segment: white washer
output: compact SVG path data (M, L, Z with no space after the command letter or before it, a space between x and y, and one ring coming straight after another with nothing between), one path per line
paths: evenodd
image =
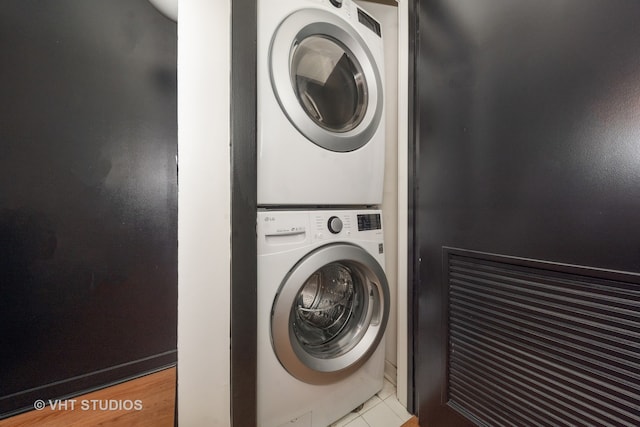
M377 205L382 202L384 169L385 131L383 92L383 45L379 22L351 0L258 0L257 77L258 109L257 193L259 206L334 205Z
M389 290L384 271L383 231L380 210L259 211L257 222L258 249L257 344L257 418L259 427L324 427L344 416L377 393L383 386L384 364L384 334L389 312Z

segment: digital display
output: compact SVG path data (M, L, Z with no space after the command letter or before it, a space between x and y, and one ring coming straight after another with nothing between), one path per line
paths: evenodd
M381 36L381 29L380 25L377 21L367 14L358 8L358 19L360 23L361 23L371 30L379 36Z
M381 214L357 214L358 227L358 231L378 230L382 228L381 219Z

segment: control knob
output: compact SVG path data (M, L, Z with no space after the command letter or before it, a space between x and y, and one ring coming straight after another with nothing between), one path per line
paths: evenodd
M342 6L343 0L330 0L331 4L336 7L339 8Z
M330 232L334 234L337 234L341 232L343 228L343 224L342 220L338 217L337 216L333 216L329 218L328 223L327 225Z

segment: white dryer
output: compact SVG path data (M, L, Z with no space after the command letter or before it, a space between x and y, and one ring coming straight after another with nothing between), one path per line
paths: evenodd
M389 312L389 290L384 271L383 234L380 210L341 211L258 211L257 230L258 241L257 354L257 418L259 427L324 427L344 416L377 393L383 386L384 362L384 334Z
M369 14L351 0L258 0L257 78L258 108L257 193L259 206L332 205L376 205L382 203L384 168L385 136L383 72L383 48L380 24Z

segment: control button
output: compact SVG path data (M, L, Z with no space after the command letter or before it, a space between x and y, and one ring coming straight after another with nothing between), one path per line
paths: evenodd
M338 234L342 230L343 226L342 220L338 217L337 216L333 216L329 218L328 223L327 225L330 232L334 234Z
M338 8L340 8L342 6L343 0L330 0L331 4Z

